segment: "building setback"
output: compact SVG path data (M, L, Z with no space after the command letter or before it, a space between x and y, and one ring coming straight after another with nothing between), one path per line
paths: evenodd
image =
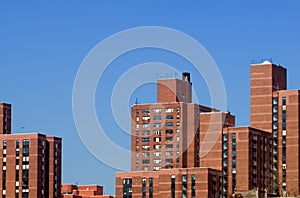
M61 185L61 138L47 136L39 133L21 134L10 134L10 129L0 134L0 157L2 174L0 176L0 192L3 197L60 197ZM8 108L6 114L0 114L0 120L6 120L6 122L1 122L0 128L5 128L3 125L11 126L10 120L11 110L12 109ZM10 107L7 103L1 106ZM4 117L9 115L9 119Z

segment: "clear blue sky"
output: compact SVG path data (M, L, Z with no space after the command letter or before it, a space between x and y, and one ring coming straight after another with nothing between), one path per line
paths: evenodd
M177 1L123 1L85 1L0 1L0 101L8 102L13 104L13 132L35 131L63 137L63 183L72 183L87 184L94 183L104 185L106 194L114 194L115 174L116 170L105 165L93 157L83 145L76 130L72 114L72 92L75 76L83 59L92 48L105 38L122 30L135 27L152 25L170 27L186 33L198 40L209 52L219 66L227 91L228 110L237 116L237 125L249 125L249 66L252 61L264 58L272 58L274 62L282 65L288 68L288 89L300 89L300 83L299 76L300 70L298 58L300 54L300 2L296 0L284 1L276 1L272 0L262 1L255 0L251 1L192 1L181 3ZM110 67L104 88L111 89L111 85L122 73L118 70L116 65L123 64L127 66L149 61L156 61L185 64L185 61L178 60L170 53L141 50L123 57ZM98 118L110 123L110 137L119 137L120 130L110 116L106 116L101 107L106 106L97 92L96 98ZM134 102L134 97L139 97L142 102L155 102L155 85L146 85L135 92L132 97L130 103ZM125 148L129 148L129 137L123 136L114 142ZM198 92L205 88L201 79L193 79L193 73L192 80ZM209 104L207 97L200 93L200 103ZM179 69L186 71L185 65L181 65Z

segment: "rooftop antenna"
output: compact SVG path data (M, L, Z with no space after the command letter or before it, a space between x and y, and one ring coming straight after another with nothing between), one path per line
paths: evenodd
M135 105L139 104L138 103L138 98L136 98Z

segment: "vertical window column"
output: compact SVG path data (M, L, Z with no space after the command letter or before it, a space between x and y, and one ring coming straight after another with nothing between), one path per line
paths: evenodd
M182 198L186 198L187 196L187 176L186 175L182 175Z
M195 198L196 198L196 176L197 175L193 174L191 176L191 187L192 193L191 191L192 196L190 197Z
M223 187L222 185L223 191L223 198L227 198L227 182L228 166L228 134L223 134L222 139L222 166L223 182Z
M252 138L252 188L256 188L257 186L257 135L253 135Z
M29 140L23 140L22 151L22 198L28 198L29 196Z
M149 198L153 198L153 178L149 178Z
M142 198L146 198L146 180L147 182L146 178L143 178L142 181Z
M16 183L15 188L15 197L18 198L19 196L19 171L20 155L20 145L19 140L16 140L16 166L15 179Z
M282 188L283 192L286 192L286 117L287 115L286 110L287 112L286 103L286 97L282 97Z
M216 198L217 188L217 184L216 186L217 183L215 174L212 178L212 198Z
M2 171L2 198L5 198L6 196L6 155L7 143L5 139L3 142L3 164L2 168L3 166Z
M171 178L171 198L175 198L175 175L172 175Z
M236 189L236 134L234 133L230 136L232 136L232 192L234 193Z
M132 198L132 179L130 178L124 178L123 181L123 198Z
M54 192L55 197L58 197L57 192L58 189L56 188L58 187L57 183L57 179L58 165L57 167L58 163L58 144L59 143L55 142L54 155L54 181L55 185L54 183L55 194Z
M270 180L271 190L272 192L276 192L278 190L277 187L277 181L278 177L277 173L278 167L278 160L277 162L278 156L278 144L277 146L278 140L278 99L279 98L275 97L273 99L273 119L272 134L273 136L271 144L272 155L271 156L271 163L270 165L271 169L270 173L271 181Z
M46 178L45 169L45 140L43 140L41 141L42 149L42 188L41 193L42 197L45 197L45 176Z

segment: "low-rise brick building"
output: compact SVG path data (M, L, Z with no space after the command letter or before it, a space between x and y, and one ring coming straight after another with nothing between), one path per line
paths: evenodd
M77 185L67 184L63 184L61 187L61 194L62 192L61 198L114 198L114 196L104 195L103 194L103 186L95 185Z

